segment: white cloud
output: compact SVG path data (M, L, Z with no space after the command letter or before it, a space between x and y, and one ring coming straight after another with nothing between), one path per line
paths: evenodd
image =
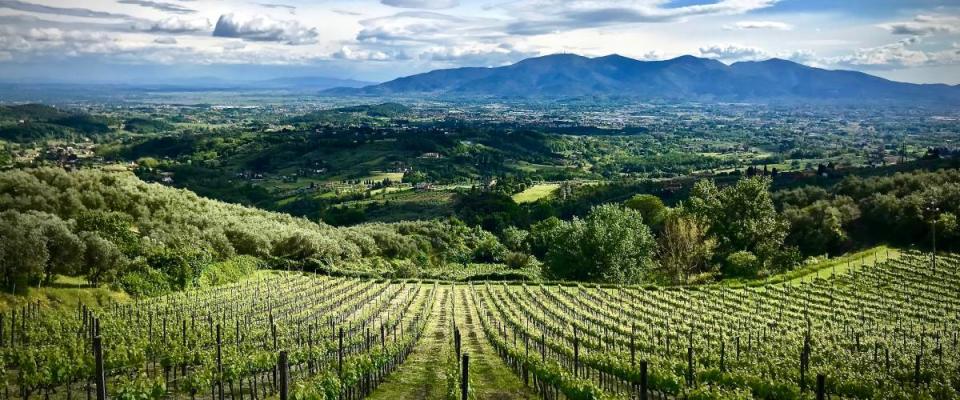
M778 57L788 60L807 65L816 66L820 64L820 61L815 52L810 50L798 50L784 54L778 55Z
M909 21L885 24L880 26L894 34L901 35L922 36L938 34L951 34L960 32L960 17L949 15L917 15L913 20Z
M521 2L507 3L507 12L520 18L507 26L507 32L517 35L540 35L557 31L623 24L672 22L692 17L714 15L737 15L768 7L775 4L778 0L720 0L714 3L689 5L677 7L664 7L664 1L633 1L627 2L614 0L575 1L561 0L543 0L529 3Z
M782 22L774 21L739 21L732 25L726 25L724 29L733 30L793 30L793 25Z
M521 50L509 44L473 44L461 46L441 46L429 48L419 54L418 58L422 60L439 62L456 65L489 66L499 66L513 63L522 59L540 55L538 51Z
M208 31L212 28L210 21L206 19L194 19L175 17L170 17L153 23L149 29L149 31L155 32L176 33L199 32Z
M265 16L245 17L232 14L225 14L220 16L214 29L213 36L232 38L238 38L250 41L281 42L292 45L311 44L317 41L319 34L316 28L307 28L295 20L287 21L278 21Z
M173 3L161 2L149 0L118 0L117 2L121 4L130 4L155 9L160 11L181 14L191 14L196 12L195 10Z
M382 4L394 7L404 8L427 9L447 9L455 7L459 5L459 0L381 0Z
M333 58L338 59L356 61L387 61L392 59L391 55L381 51L373 50L354 50L347 46L343 46L341 49L331 55Z
M654 61L663 60L667 58L666 54L658 50L650 50L640 55L631 57L638 60L645 61Z
M914 36L892 43L875 47L858 49L850 55L832 58L827 61L833 64L855 68L872 69L896 69L923 66L952 65L960 64L960 51L953 49L949 49L937 51L927 51L910 47L921 42L918 36Z
M700 56L725 61L736 61L757 60L770 58L769 54L759 48L748 46L743 46L735 44L730 44L726 45L713 45L699 48Z

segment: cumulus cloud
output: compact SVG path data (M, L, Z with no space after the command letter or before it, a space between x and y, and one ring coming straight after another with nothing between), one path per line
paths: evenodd
M66 16L96 18L131 18L128 15L99 11L83 8L71 8L55 7L15 0L0 0L0 8L4 8L14 10L28 12Z
M778 55L778 57L782 58L799 63L804 64L811 65L816 65L820 63L820 61L816 53L810 50L798 50L784 54Z
M734 24L725 26L725 29L732 30L792 30L793 26L784 22L772 21L741 21Z
M504 44L495 45L491 44L477 44L458 46L432 47L418 54L419 59L426 61L441 62L447 64L481 66L498 66L513 63L522 59L540 55L539 52L533 51L521 50L510 44Z
M658 50L650 50L642 54L631 57L642 61L654 61L663 60L668 57L662 52Z
M237 16L233 14L225 14L220 16L214 29L213 36L219 37L238 38L250 41L279 42L293 45L316 43L319 34L315 28L308 28L295 21L278 21L265 16L247 17Z
M140 6L154 9L166 12L181 14L190 14L196 12L195 10L173 3L162 2L147 0L118 0L118 3L123 4L137 5Z
M898 22L882 25L881 26L894 34L899 35L923 36L937 34L950 34L960 32L960 17L943 15L918 15L912 21Z
M950 65L960 64L960 51L953 49L949 49L937 51L927 51L911 47L921 42L920 37L913 36L885 45L875 47L858 49L850 55L832 58L827 61L833 64L848 67L868 69L896 69L923 66Z
M381 0L382 4L394 7L405 8L428 9L447 9L455 7L459 5L459 0Z
M175 33L199 32L208 31L211 29L211 24L209 20L205 19L191 19L175 17L170 17L153 23L148 30L152 32Z
M178 43L178 42L175 38L171 37L159 37L154 40L154 43L168 45L174 45Z
M362 28L355 38L359 42L370 44L376 43L383 44L405 44L418 43L434 45L439 44L449 44L453 42L467 42L488 39L492 37L502 37L495 25L496 21L486 19L459 17L435 12L418 11L414 12L404 12L389 16L369 19L361 21Z
M755 47L746 46L742 46L734 44L726 45L713 45L699 48L700 55L704 57L727 61L736 61L757 60L769 58L771 56L763 50Z
M352 49L348 46L342 46L341 49L331 55L333 58L338 59L356 61L387 61L393 59L393 57L385 52L377 50Z
M72 30L64 30L56 28L34 28L23 30L16 30L9 27L0 30L0 48L16 56L29 55L27 56L40 55L73 56L75 55L108 52L118 48L117 41L113 38L103 33Z
M110 40L106 34L74 30L63 30L56 28L33 28L23 32L18 33L19 36L30 41L39 42L74 42L87 43Z

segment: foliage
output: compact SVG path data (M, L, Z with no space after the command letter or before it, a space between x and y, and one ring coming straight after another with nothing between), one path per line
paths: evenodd
M339 228L288 216L205 199L188 192L146 183L128 174L86 170L70 174L60 169L47 168L0 172L0 211L7 222L0 226L0 236L4 237L3 278L8 288L41 280L46 272L61 273L75 270L96 283L113 281L133 272L140 274L120 286L145 287L136 291L153 293L166 287L155 281L151 269L166 274L171 289L197 286L202 273L210 264L231 259L239 254L263 258L271 254L297 263L312 259L328 264L355 262L372 257L412 261L422 268L445 268L449 263L502 262L507 251L495 236L481 229L467 226L455 220L368 224L346 228Z
M768 178L755 177L741 179L731 186L719 188L711 181L705 180L697 182L692 191L689 202L690 212L709 224L709 234L717 240L717 258L726 259L731 254L741 251L749 252L757 257L761 268L788 267L783 265L774 266L772 262L781 248L787 233L787 225L775 210L769 190L770 182ZM725 274L732 275L734 271L724 270Z
M724 268L727 273L732 276L745 277L749 278L757 276L761 265L756 255L746 250L742 250L729 254L726 258L724 264Z
M593 208L585 219L576 218L572 221L562 223L556 227L556 231L544 234L553 237L546 254L550 273L556 278L576 280L598 280L612 282L639 282L654 266L653 257L656 245L648 226L643 223L642 217L638 211L615 205L604 205Z
M628 208L639 211L646 223L652 227L656 227L661 225L668 214L668 210L661 199L657 196L648 194L637 194L623 204Z
M787 243L794 245L812 254L836 254L847 250L851 247L849 235L847 231L851 223L860 217L860 211L856 204L849 196L839 196L829 200L817 200L808 206L801 208L788 207L783 213L784 217L790 224L790 232L786 239Z
M675 283L686 283L691 275L707 271L710 265L716 245L716 239L707 236L707 225L699 219L680 210L671 213L666 218L659 240L658 252L660 263L665 275L671 277Z

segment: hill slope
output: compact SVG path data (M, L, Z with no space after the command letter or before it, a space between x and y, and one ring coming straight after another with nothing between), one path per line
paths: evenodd
M688 56L660 61L641 61L617 55L592 58L569 54L557 54L523 60L512 65L494 68L463 68L432 71L358 89L338 88L326 92L332 94L385 95L400 94L423 94L459 96L532 97L583 96L614 96L647 99L749 101L862 101L866 99L874 101L945 103L953 104L960 103L960 87L939 84L923 85L896 82L859 72L815 68L780 59L752 62L740 62L728 65L715 60Z

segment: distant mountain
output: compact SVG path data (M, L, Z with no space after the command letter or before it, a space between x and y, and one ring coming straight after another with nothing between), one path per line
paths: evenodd
M547 97L595 96L649 99L707 101L825 101L860 102L868 101L960 103L960 87L940 84L913 84L896 82L859 72L815 68L780 59L752 62L739 62L729 65L710 59L686 56L660 61L641 61L617 55L592 58L569 54L558 54L526 59L509 66L490 68L464 68L437 70L360 88L336 88L324 92L328 94L366 95L402 95L483 96L528 98Z

